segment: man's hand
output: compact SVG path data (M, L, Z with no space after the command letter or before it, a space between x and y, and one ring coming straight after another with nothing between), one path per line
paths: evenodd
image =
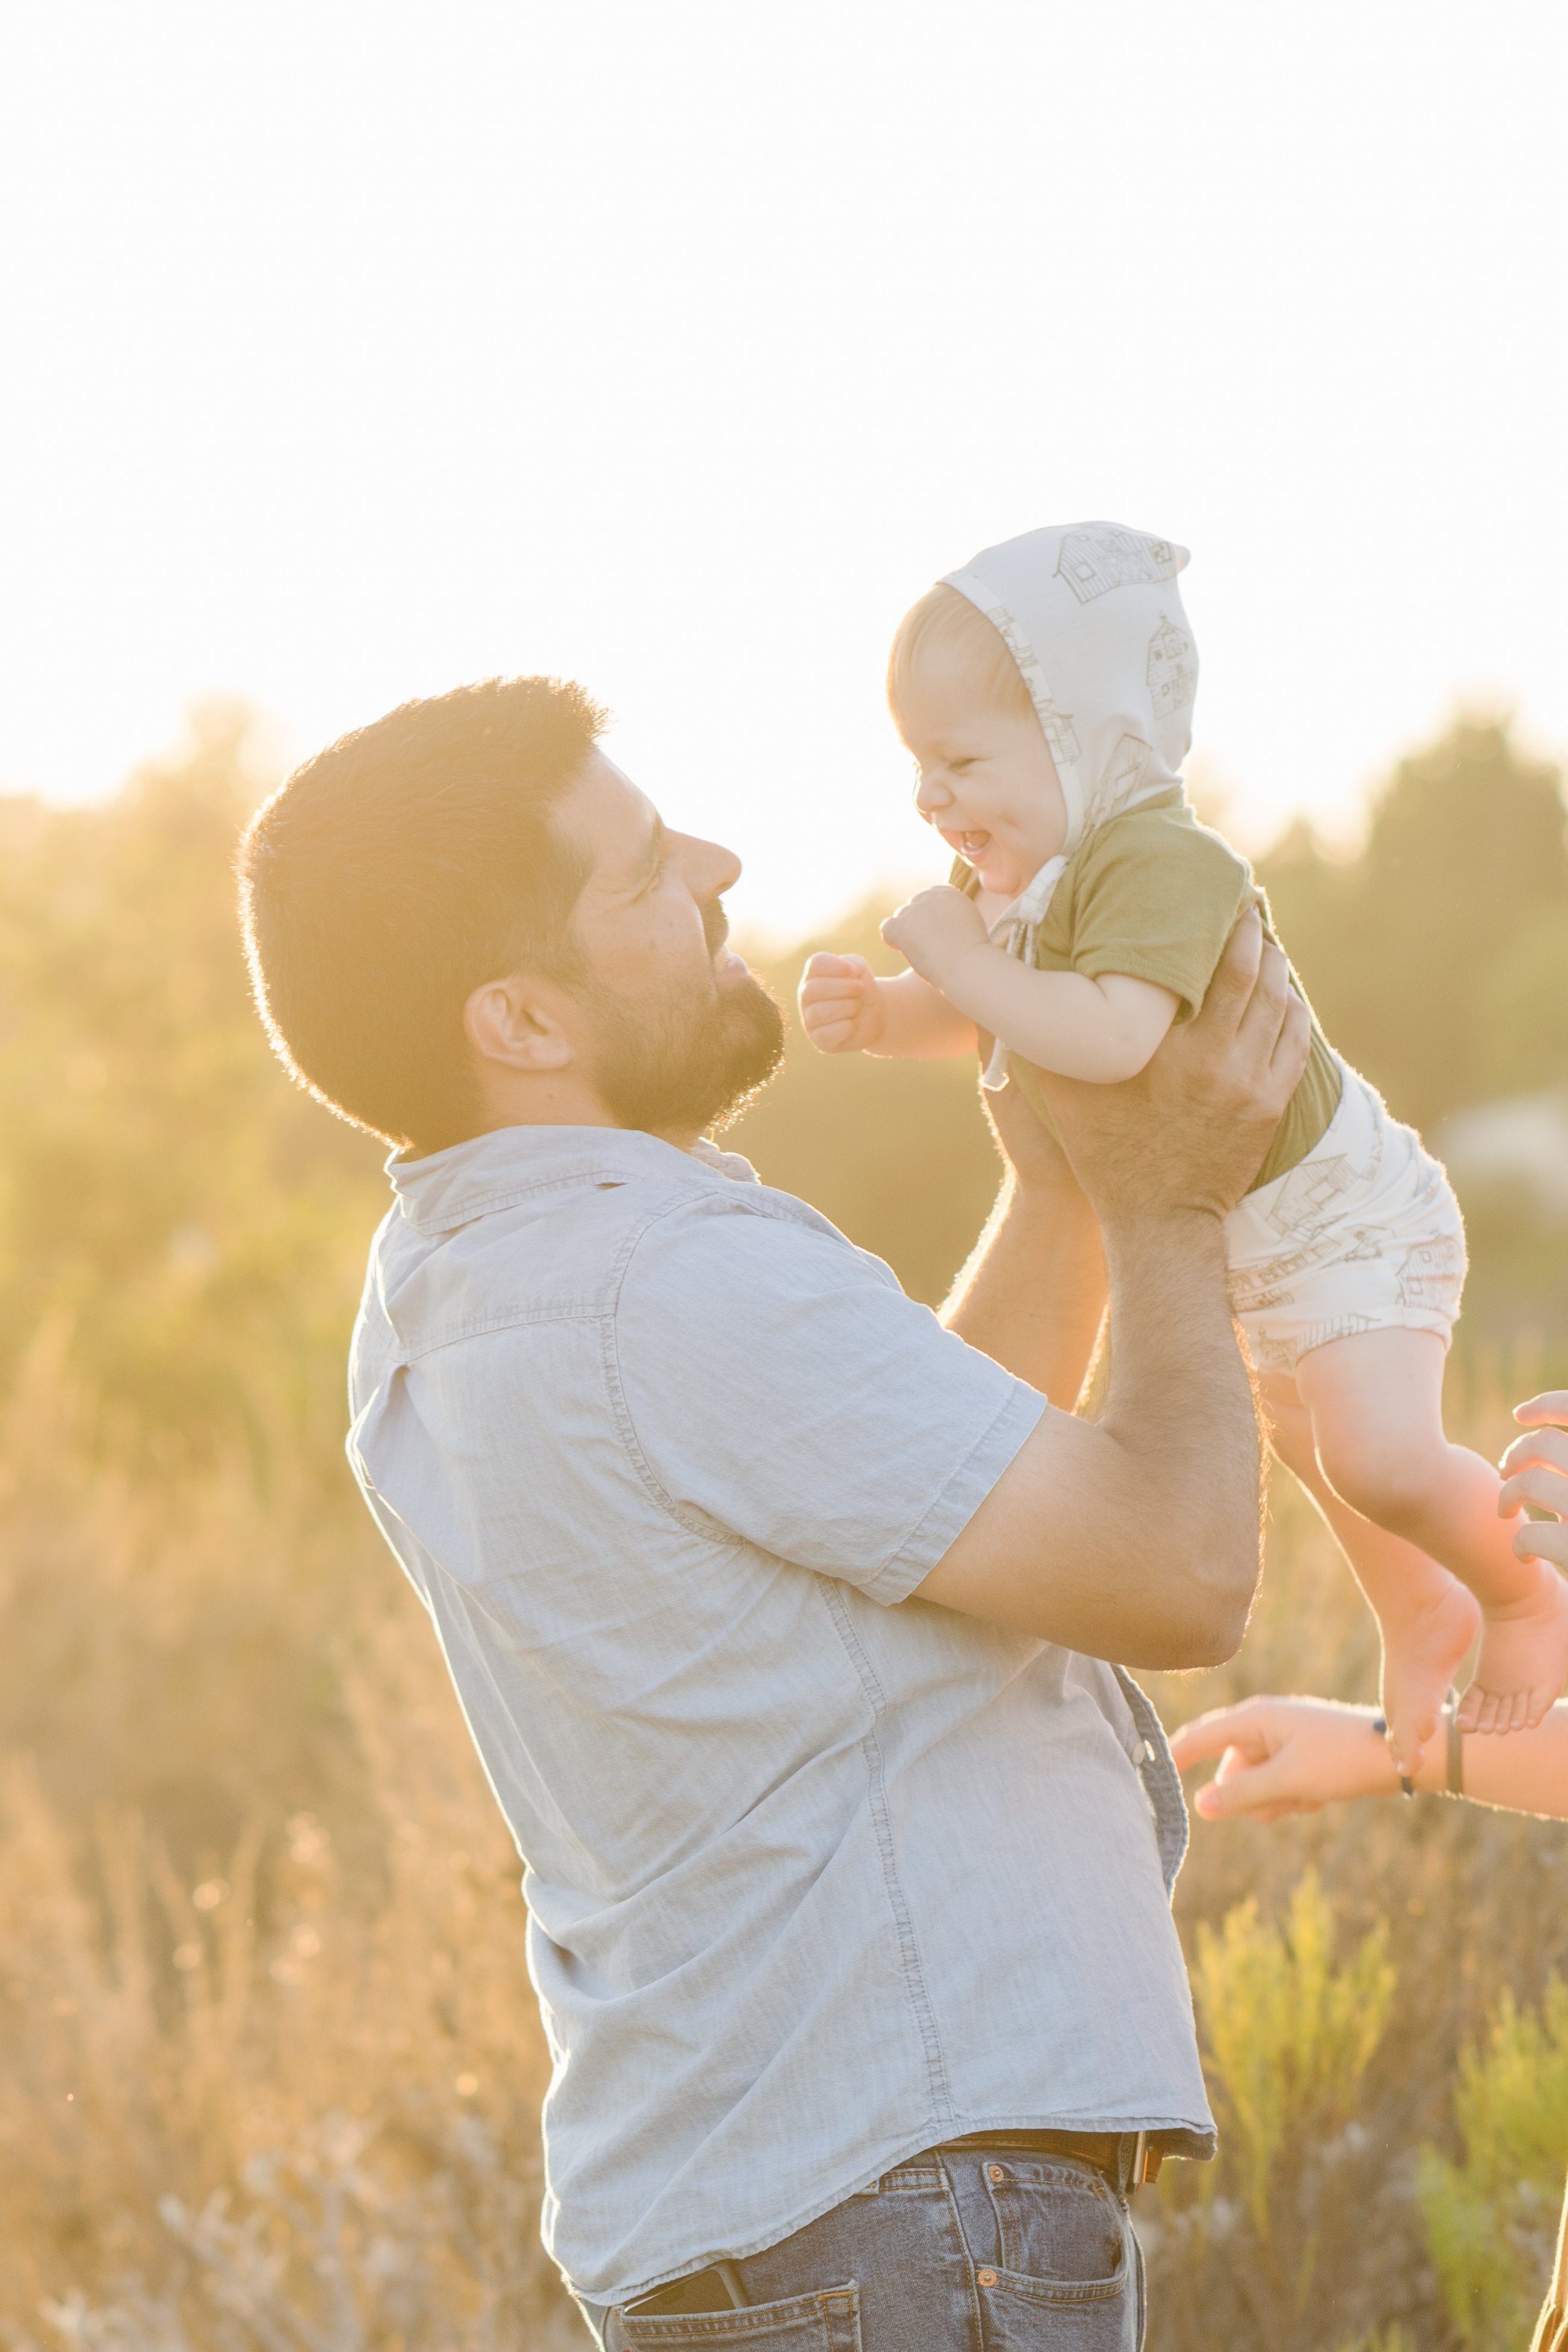
M1515 1532L1512 1548L1521 1559L1541 1559L1568 1571L1568 1430L1558 1424L1568 1423L1568 1391L1542 1393L1516 1408L1514 1417L1529 1433L1514 1441L1503 1454L1500 1466L1505 1481L1499 1498L1499 1516L1509 1517L1527 1504L1553 1513L1556 1523L1527 1522Z
M879 982L864 957L821 952L811 955L805 967L798 992L799 1013L808 1040L821 1052L831 1054L873 1049L882 1039L888 1021Z
M973 901L952 886L938 885L921 891L881 924L881 936L921 976L943 990L959 961L973 949L990 944L985 923Z
M1081 1192L1058 1139L1047 1128L1016 1080L1010 1076L1000 1089L980 1088L980 1100L997 1145L1018 1186L1026 1192L1070 1190L1076 1195ZM980 1040L981 1068L988 1065L995 1040L983 1034Z
M1237 923L1196 1018L1171 1031L1144 1071L1117 1085L1095 1085L1042 1074L1042 1084L1073 1167L1102 1220L1192 1209L1222 1218L1250 1186L1305 1066L1310 1042L1310 1016L1289 986L1288 963L1278 947L1265 940L1259 916L1250 908Z

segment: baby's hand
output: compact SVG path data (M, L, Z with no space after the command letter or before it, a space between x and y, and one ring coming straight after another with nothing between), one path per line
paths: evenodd
M915 971L937 987L944 989L959 960L973 947L988 943L987 927L973 900L952 887L941 885L921 891L881 925L881 937L905 957Z
M880 1041L886 1027L887 1015L878 982L865 958L818 952L807 959L798 992L800 1016L808 1038L819 1051L831 1054L869 1049Z

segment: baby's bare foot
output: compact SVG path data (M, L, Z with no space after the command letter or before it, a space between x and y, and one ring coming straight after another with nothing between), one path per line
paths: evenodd
M1568 1583L1544 1560L1526 1563L1535 1575L1531 1590L1521 1600L1485 1610L1476 1675L1458 1712L1458 1726L1467 1731L1504 1733L1536 1727L1561 1694L1568 1673Z
M1381 1618L1384 1644L1382 1695L1390 1751L1399 1769L1413 1774L1418 1767L1425 1746L1436 1734L1441 1706L1481 1622L1481 1609L1471 1592L1456 1579L1450 1579L1446 1588L1402 1619Z

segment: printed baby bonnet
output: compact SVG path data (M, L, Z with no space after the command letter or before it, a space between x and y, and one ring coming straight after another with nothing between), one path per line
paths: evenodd
M1177 544L1103 520L1037 529L983 551L944 580L984 614L1004 639L1027 687L1062 784L1069 823L1062 852L1046 864L993 928L993 936L1015 953L1026 957L1068 857L1094 828L1180 783L1179 768L1187 752L1199 665L1175 581L1190 556ZM986 1083L1001 1085L1006 1053L999 1045Z

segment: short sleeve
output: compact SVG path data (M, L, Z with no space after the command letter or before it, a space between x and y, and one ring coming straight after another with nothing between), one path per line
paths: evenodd
M1178 1018L1189 1018L1199 1008L1237 917L1255 891L1249 868L1218 835L1170 811L1134 812L1112 824L1087 845L1073 897L1071 968L1091 978L1116 971L1163 986L1182 1000Z
M683 1205L655 1223L638 1241L623 1279L615 1322L614 1372L638 1467L676 1517L710 1536L716 1529L795 1564L848 1582L882 1603L903 1600L940 1559L1000 1477L1046 1409L1044 1397L942 1328L930 1309L907 1298L887 1268L826 1225L708 1202Z

